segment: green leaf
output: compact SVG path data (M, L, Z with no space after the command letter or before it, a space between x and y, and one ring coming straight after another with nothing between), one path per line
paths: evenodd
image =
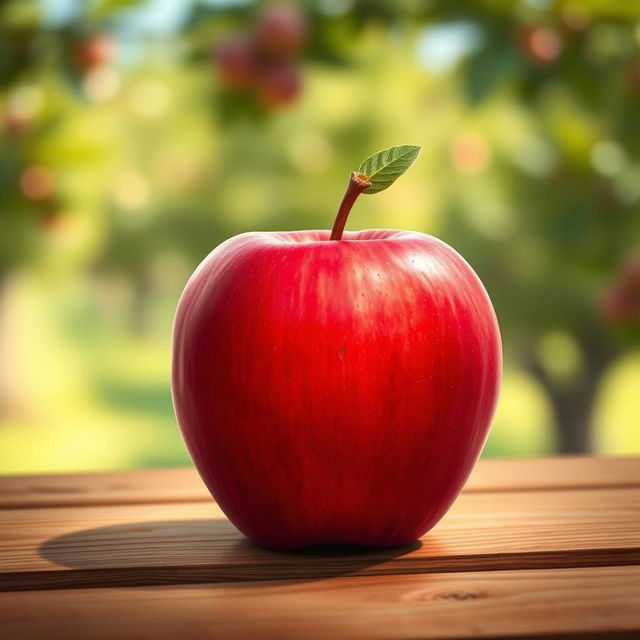
M377 193L389 187L397 178L408 170L416 159L422 147L413 145L403 145L385 149L374 154L365 159L358 168L358 172L366 176L371 185L364 193L369 194Z

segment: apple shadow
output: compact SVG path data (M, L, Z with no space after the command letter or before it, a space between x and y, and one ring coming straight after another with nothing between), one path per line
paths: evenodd
M22 574L13 589L38 589L122 586L180 585L224 582L226 587L233 586L241 587L250 581L252 586L268 586L268 581L279 580L306 582L337 576L404 572L411 564L410 554L422 546L420 540L400 548L378 549L335 545L309 548L292 552L274 551L259 547L249 541L227 520L203 519L198 520L154 521L123 524L81 530L48 539L40 545L38 551L41 557L63 569Z

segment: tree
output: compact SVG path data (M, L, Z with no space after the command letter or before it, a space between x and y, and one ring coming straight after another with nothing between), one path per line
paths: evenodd
M133 0L78 3L78 13L57 24L43 17L41 2L11 0L0 10L0 100L3 108L0 147L0 284L13 271L61 249L46 241L76 215L90 227L92 240L79 248L69 267L97 273L120 271L133 283L132 325L144 330L149 300L153 298L153 267L163 253L176 252L193 267L219 240L253 226L279 227L327 225L335 184L358 158L407 134L425 147L423 183L432 203L432 229L460 250L478 270L495 302L505 339L505 354L536 377L551 398L562 452L586 451L590 444L589 422L601 378L615 357L638 344L638 304L624 260L640 248L640 122L637 117L640 83L639 5L633 3L568 0L537 2L434 0L428 3L361 0L343 6L312 2L279 5L274 20L266 3L192 3L181 21L161 36L132 30L133 14L144 4ZM359 100L354 118L331 116L330 98L317 92L312 106L304 92L340 84L351 101ZM443 70L429 67L431 50L422 45L436 34L455 40L459 52ZM366 227L376 220L374 206L364 202L361 209ZM401 107L397 113L384 110L393 97Z

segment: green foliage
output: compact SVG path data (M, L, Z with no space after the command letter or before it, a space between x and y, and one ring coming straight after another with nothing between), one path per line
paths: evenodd
M97 18L104 18L114 13L116 13L124 9L129 9L140 5L142 0L100 0L92 4L94 5L90 10L93 16Z
M166 351L173 308L187 275L214 246L234 233L258 229L328 228L346 175L368 151L406 138L422 144L421 161L393 190L362 202L350 217L350 228L395 226L422 230L444 238L466 257L480 275L497 307L509 363L534 361L556 376L550 344L568 344L575 366L559 375L557 388L573 389L583 384L597 344L606 343L619 354L637 347L640 307L612 311L602 302L607 292L623 290L620 262L640 248L640 30L640 3L623 0L560 0L548 3L511 0L300 2L307 23L306 46L296 59L303 81L300 95L284 107L256 103L251 93L225 87L215 61L219 45L234 34L251 32L262 3L185 2L185 14L159 36L133 21L147 3L114 0L76 4L79 12L65 23L45 21L40 1L11 0L0 8L0 285L28 270L54 283L84 281L84 326L94 325L98 341L115 333L133 344L137 331ZM140 398L125 396L115 364L108 380L97 371L94 376L96 402L130 411L164 412L167 434L172 428L165 371L154 378L135 379ZM427 40L444 28L457 33L460 56L438 68L437 47L418 55ZM86 352L74 328L64 339ZM518 417L515 402L504 424ZM410 165L408 154L398 159L403 170ZM377 177L396 177L391 166Z
M364 175L371 184L363 193L369 194L377 193L386 189L413 165L422 147L409 145L401 145L382 150L366 158L359 166L358 172Z

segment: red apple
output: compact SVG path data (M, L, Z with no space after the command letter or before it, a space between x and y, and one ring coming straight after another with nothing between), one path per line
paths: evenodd
M613 325L626 326L637 326L640 322L640 254L630 254L622 264L614 282L604 291L599 300L600 311L604 318Z
M104 33L99 33L84 38L75 44L73 53L74 59L79 68L86 71L109 64L113 59L115 55L115 42L111 35Z
M524 55L532 62L540 66L546 66L556 61L562 53L563 45L562 39L554 29L546 27L536 26L526 26L520 28L517 34L517 42Z
M305 18L299 7L294 4L283 3L266 6L258 16L255 28L254 36L259 51L269 57L286 58L298 54L303 48L307 35L306 23Z
M348 193L333 231L246 233L229 239L213 251L191 276L180 301L175 319L172 386L175 409L188 449L203 479L224 512L242 533L258 544L277 549L293 549L325 544L350 544L389 548L412 542L436 524L456 498L482 449L496 404L501 366L499 329L489 297L475 272L455 250L436 238L416 232L383 229L341 233L346 215L356 195Z
M287 105L295 101L301 91L302 81L301 73L296 64L286 62L268 66L262 69L257 77L256 92L258 99L263 106L271 109Z
M242 89L251 86L254 82L258 66L258 58L251 40L244 36L236 36L222 43L215 52L215 60L220 76L221 82L226 88L235 89Z
M640 93L640 61L635 61L629 65L626 70L626 76L628 85L631 90L636 93Z

